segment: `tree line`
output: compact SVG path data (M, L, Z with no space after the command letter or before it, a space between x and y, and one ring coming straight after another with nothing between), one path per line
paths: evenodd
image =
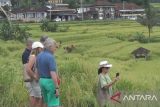
M45 5L48 0L11 0L12 7L15 8L21 8L32 7L36 7L45 6Z

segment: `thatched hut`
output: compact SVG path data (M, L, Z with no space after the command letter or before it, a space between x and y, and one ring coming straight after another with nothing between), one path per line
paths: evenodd
M150 50L146 49L142 47L139 48L135 50L131 53L134 57L135 59L140 58L145 58L147 61L148 55L149 57Z

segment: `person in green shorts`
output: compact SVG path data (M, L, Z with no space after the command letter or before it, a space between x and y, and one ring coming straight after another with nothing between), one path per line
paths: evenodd
M59 86L58 82L59 78L57 71L56 61L55 60L54 53L56 52L57 46L56 41L52 39L49 38L45 40L44 45L44 49L39 55L38 53L37 60L37 68L39 76L40 77L39 82L41 89L44 102L46 105L46 107L59 107L60 104L59 99Z
M97 100L100 107L106 107L106 105L108 98L110 98L112 95L112 85L116 83L117 81L118 79L119 81L119 77L117 77L112 81L110 77L109 76L109 70L112 66L112 64L109 64L108 61L101 61L99 65L98 73L99 77L98 85Z

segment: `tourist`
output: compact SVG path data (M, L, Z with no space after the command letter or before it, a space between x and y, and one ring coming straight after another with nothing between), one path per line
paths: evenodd
M116 83L118 81L119 77L120 76L114 77L116 78L112 81L110 77L109 76L109 70L112 66L112 64L109 64L108 61L101 61L99 65L98 73L99 77L98 85L97 100L99 104L100 107L106 107L107 100L109 103L108 99L109 100L112 95L112 85Z
M27 71L28 62L32 47L33 40L29 38L28 38L26 42L26 48L22 55L23 70L23 77L25 84L26 87L30 97L29 98L29 106L31 106L32 101L32 97L30 95L30 90L29 90L31 86L30 82L32 81L32 80L28 74Z
M55 54L57 47L56 41L52 39L49 38L45 40L44 45L44 51L40 53L37 57L37 65L38 73L40 78L39 83L41 88L44 101L46 105L46 106L51 107L59 107L60 103L59 102L59 82L58 84L59 77L57 72L57 68L54 54Z
M38 81L39 80L38 73L36 67L36 59L37 55L41 52L44 46L43 45L41 42L34 42L32 45L32 49L29 59L28 68L27 66L27 71L29 75L32 79L31 83L30 81L31 86L29 90L30 90L30 96L32 99L32 107L41 107L42 105L42 98L41 91Z

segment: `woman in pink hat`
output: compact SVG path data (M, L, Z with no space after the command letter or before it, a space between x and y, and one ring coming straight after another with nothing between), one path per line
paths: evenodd
M98 73L99 77L98 88L97 96L97 100L99 104L100 107L106 107L107 99L111 97L112 95L112 85L116 83L117 82L119 78L118 76L112 81L110 77L109 76L109 70L112 66L112 64L109 64L108 61L101 61L99 65Z

